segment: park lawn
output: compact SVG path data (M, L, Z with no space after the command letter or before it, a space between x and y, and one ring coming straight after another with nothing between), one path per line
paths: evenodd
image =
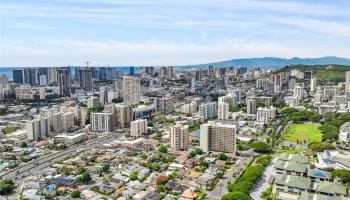
M283 136L283 139L287 141L296 142L314 142L321 141L322 137L322 134L317 125L311 124L301 124L293 123L289 125Z

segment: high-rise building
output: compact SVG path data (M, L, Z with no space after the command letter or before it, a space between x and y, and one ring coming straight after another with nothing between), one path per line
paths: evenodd
M192 115L193 113L197 112L197 104L196 102L193 102L183 105L182 109L182 113L184 113L188 115Z
M304 71L304 79L306 80L310 80L312 76L312 71L306 70L308 71Z
M79 68L78 71L78 80L80 88L82 88L87 91L91 91L92 89L93 82L92 81L92 72L90 68Z
M205 120L206 119L211 119L217 116L217 103L215 102L208 102L210 103L201 104L199 107L199 114L203 116Z
M133 104L138 104L140 100L141 96L140 85L140 80L138 77L124 76L123 79L123 99L124 103Z
M24 81L24 69L13 69L13 81L16 83L22 84L26 83Z
M56 67L52 67L48 68L48 83L50 84L59 82L58 81L58 71Z
M140 119L130 122L130 135L134 137L140 137L143 135L141 134L145 134L147 129L147 119Z
M269 122L276 117L276 115L277 109L273 107L267 108L266 107L264 108L259 107L257 110L256 119L257 119L257 123L267 123Z
M317 79L315 78L311 78L310 83L310 90L311 92L315 92L316 91L317 83Z
M108 132L113 131L113 126L112 113L91 113L91 119L90 117L91 126L91 130L97 132Z
M131 75L131 76L135 74L135 67L131 66L130 68L129 66L129 75Z
M33 120L29 121L26 122L27 138L30 140L36 141L45 137L49 135L50 131L49 127L48 120L46 117L40 116L35 116Z
M39 95L40 99L45 99L46 97L46 88L44 87L40 87L39 90Z
M166 114L171 113L175 111L174 100L173 98L169 97L164 97L160 98L156 97L155 99L154 97L154 103L155 111L161 111L165 113Z
M225 102L220 102L218 105L218 119L220 119L224 120L229 119L229 104Z
M235 125L231 125L219 123L215 123L214 121L209 121L208 123L204 124L201 125L200 130L200 145L201 149L205 152L212 152L210 151L218 152L222 152L235 153L236 149L236 127Z
M68 94L70 93L71 85L71 75L70 68L62 68L59 70L58 77L59 95L63 95Z
M88 98L87 101L87 107L90 108L97 107L99 104L99 98L95 96L92 96Z
M256 100L252 99L247 99L246 103L247 105L247 114L256 114Z
M161 67L160 72L160 77L165 78L171 79L172 78L174 74L173 67Z
M346 77L345 88L345 92L350 92L350 71L346 71Z
M133 106L129 104L121 103L117 104L114 104L106 106L105 105L106 111L113 113L113 120L115 127L117 127L124 128L129 126L131 121L133 121Z
M182 150L187 150L189 146L189 126L182 123L178 123L170 127L170 144L171 148L172 148L179 151Z
M101 86L99 89L100 97L99 95L101 105L105 105L108 104L108 90L109 90L108 86Z
M297 85L296 87L295 85L293 96L299 98L299 99L303 99L304 95L304 87Z

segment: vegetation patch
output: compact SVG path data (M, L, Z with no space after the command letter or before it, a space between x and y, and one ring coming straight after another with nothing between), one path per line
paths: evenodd
M312 124L301 124L293 123L289 125L287 129L283 135L283 139L287 141L296 142L318 142L322 140L322 134L320 128L319 130L319 126Z

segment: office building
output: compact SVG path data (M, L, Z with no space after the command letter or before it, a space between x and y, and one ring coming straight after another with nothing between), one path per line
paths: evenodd
M71 87L72 82L71 84L72 79L71 75L70 68L62 68L59 70L58 77L59 95L65 95L70 93Z
M140 137L144 134L146 133L147 129L147 119L140 119L130 122L130 135L134 137Z
M45 99L46 97L46 88L44 87L40 87L39 90L39 98L41 99Z
M23 84L25 83L24 78L24 69L13 69L13 80L14 82L19 84Z
M175 111L174 100L172 97L164 97L160 98L156 97L155 99L154 97L154 103L155 111L160 111L165 113L166 114L171 113Z
M80 68L76 71L78 72L77 77L78 77L78 81L80 88L84 89L86 91L91 91L93 86L92 76L92 72L90 68Z
M113 126L112 113L91 113L90 121L91 123L91 130L97 132L108 132L113 131L114 127Z
M170 146L175 150L181 151L182 150L188 150L189 144L189 126L184 124L185 123L178 123L170 127Z
M102 106L108 104L108 95L109 87L107 86L101 86L99 89L100 97L99 95L100 101L100 103Z
M218 104L218 119L226 120L229 119L229 104L225 102L222 102Z
M236 148L236 126L232 125L224 124L220 123L216 123L213 121L209 121L208 123L204 124L201 125L200 130L200 145L201 149L205 152L212 152L210 151L219 152L224 152L231 153L235 154Z
M129 77L124 76L123 79L123 99L124 103L133 104L138 104L140 100L141 96L140 85L140 80L138 77L134 77L128 76Z

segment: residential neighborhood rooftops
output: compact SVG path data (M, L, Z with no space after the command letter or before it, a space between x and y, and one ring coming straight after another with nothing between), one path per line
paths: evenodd
M301 163L306 164L308 163L308 157L302 154L285 154L281 155L279 159L282 160L293 162Z
M347 190L346 190L345 186L339 184L328 182L320 182L317 187L317 192L331 194L335 195L336 194L346 195L347 194Z
M311 185L311 180L307 178L298 176L286 175L277 174L275 177L275 184L289 186L289 187L293 187L303 189L310 189Z
M275 164L275 168L278 169L290 171L297 172L305 173L307 170L307 165L302 163L295 162L291 162L283 160L278 160Z
M341 200L341 198L337 196L330 196L319 194L314 194L307 192L302 192L300 197L299 200Z
M331 173L323 170L315 169L309 169L308 174L309 177L320 178L322 178L331 179L332 177Z

